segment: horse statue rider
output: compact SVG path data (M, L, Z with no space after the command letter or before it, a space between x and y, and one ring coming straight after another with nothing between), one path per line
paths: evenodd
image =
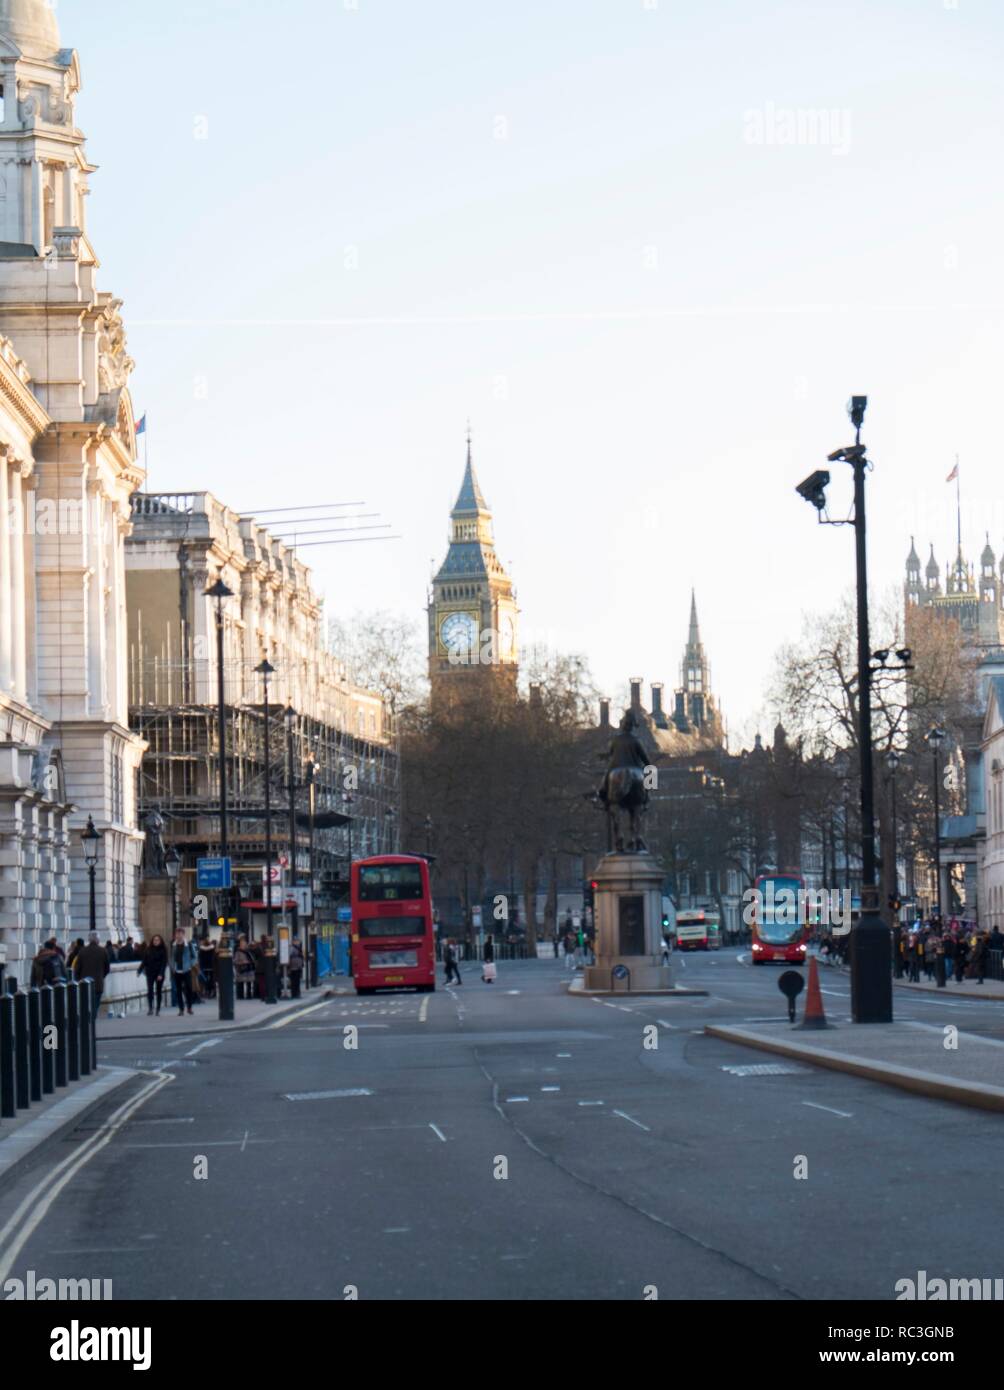
M618 853L646 850L640 831L641 816L648 803L648 794L643 770L649 765L649 757L636 733L637 721L633 710L628 709L623 716L618 731L611 740L608 753L608 768L597 796L606 809L610 842ZM620 811L628 812L630 828L630 838L626 844L621 832Z
M163 877L166 873L166 854L163 833L166 821L157 808L151 808L144 817L145 840L143 850L143 869L145 877Z

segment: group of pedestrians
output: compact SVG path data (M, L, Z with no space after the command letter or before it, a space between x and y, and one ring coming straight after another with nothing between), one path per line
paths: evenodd
M237 998L241 1000L265 1000L267 996L266 973L266 958L275 954L276 948L274 941L268 936L253 940L241 935L234 952L234 969ZM282 997L286 985L292 998L299 997L305 961L302 945L298 936L294 936L290 944L288 964L277 966L277 997Z
M897 978L905 977L912 982L919 982L922 974L929 980L954 979L958 984L968 979L983 984L996 952L998 962L1004 950L1004 937L996 923L990 931L953 919L943 928L936 921L916 922L910 930L900 932L894 967Z
M442 960L445 970L445 985L453 983L463 985L459 969L459 958L456 940L451 937L445 937L442 943ZM486 983L494 983L497 977L497 970L495 960L495 944L492 934L486 934L482 950L482 980Z

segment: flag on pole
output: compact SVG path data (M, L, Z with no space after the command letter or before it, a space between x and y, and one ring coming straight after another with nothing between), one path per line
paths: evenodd
M146 430L146 422L147 418L145 413L136 424L135 429L135 434L137 438L142 434L145 434Z
M946 482L950 482L958 478L959 470L959 465L957 461L952 470L946 479Z

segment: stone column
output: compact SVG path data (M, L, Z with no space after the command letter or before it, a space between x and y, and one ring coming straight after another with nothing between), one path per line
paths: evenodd
M13 677L12 622L11 527L9 485L10 455L0 450L0 691L6 694L11 691Z
M15 698L27 704L26 649L26 554L25 538L26 521L22 480L23 463L18 460L13 463L10 475L10 498L12 521L16 528L10 538L12 574L11 592L13 660L13 687Z

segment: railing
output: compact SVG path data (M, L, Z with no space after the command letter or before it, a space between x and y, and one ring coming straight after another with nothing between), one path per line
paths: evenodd
M92 1000L93 982L88 979L20 990L15 980L6 980L6 990L0 997L0 1122L18 1118L16 1113L42 1101L44 1097L90 1074L97 1064Z
M987 955L986 972L985 978L996 981L1004 982L1004 950L996 951L990 950Z
M195 508L195 498L200 494L190 493L173 493L155 494L135 493L130 497L132 514L142 516L165 515L191 515Z

